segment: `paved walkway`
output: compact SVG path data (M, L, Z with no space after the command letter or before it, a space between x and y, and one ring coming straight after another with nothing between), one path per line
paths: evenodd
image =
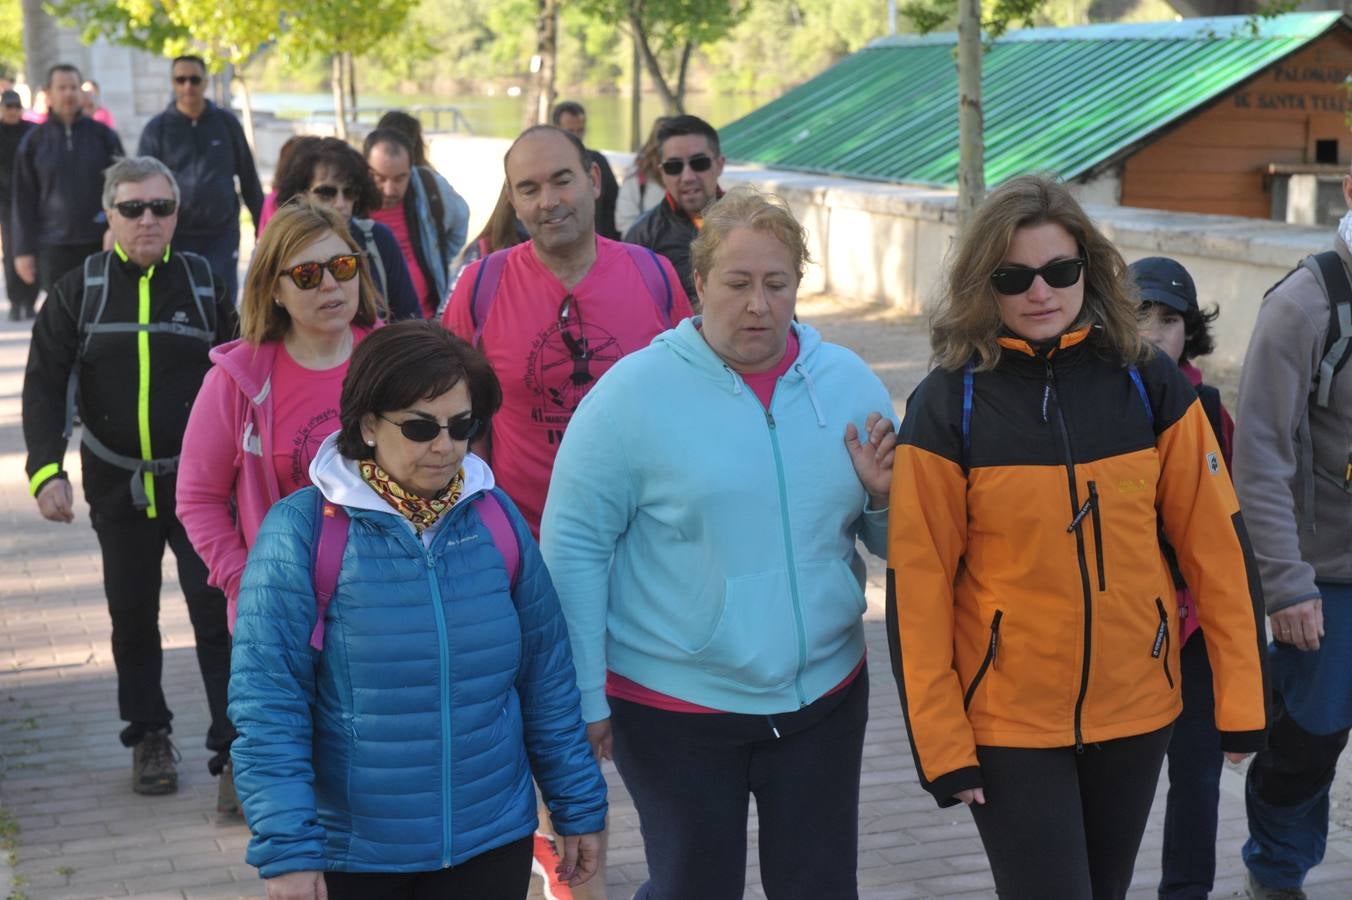
M242 861L248 834L241 824L218 821L214 813L215 782L206 772L205 734L207 714L184 605L178 600L171 558L164 570L165 682L182 757L180 793L166 798L137 797L128 787L130 755L117 741L115 684L97 546L83 507L72 526L41 521L25 489L23 445L19 423L21 378L28 347L28 324L0 323L0 471L0 605L0 892L3 888L7 820L18 825L12 897L53 898L124 896L143 898L261 897L257 873ZM891 679L882 621L881 564L872 561L868 628L873 696L861 790L859 871L862 896L876 900L929 897L992 897L988 867L971 819L963 809L938 810L918 787ZM803 307L803 318L823 328L830 338L860 349L886 380L899 407L924 370L927 347L918 323L886 318L867 320L817 304ZM636 816L612 768L612 829L609 878L611 899L628 900L646 875ZM1226 771L1221 808L1217 897L1242 895L1238 850L1245 832L1240 774ZM1339 828L1331 836L1327 861L1310 878L1309 895L1320 900L1352 897L1352 832ZM1161 836L1162 796L1145 837L1132 898L1153 897ZM753 837L746 896L761 898Z

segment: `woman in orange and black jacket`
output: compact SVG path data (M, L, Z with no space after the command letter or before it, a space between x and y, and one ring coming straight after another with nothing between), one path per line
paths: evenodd
M1001 897L1111 898L1125 896L1174 719L1181 710L1175 590L1156 535L1160 521L1191 586L1215 671L1216 716L1223 747L1234 761L1264 746L1266 727L1260 590L1238 506L1206 414L1175 364L1142 343L1125 262L1062 185L1044 177L1022 176L993 191L960 237L932 328L936 367L909 398L898 447L890 506L888 616L894 671L922 785L944 806L965 801L973 811Z

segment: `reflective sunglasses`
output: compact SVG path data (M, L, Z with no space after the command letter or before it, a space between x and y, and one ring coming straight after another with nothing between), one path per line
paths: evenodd
M288 275L296 286L302 290L311 290L319 287L322 281L324 269L328 270L337 282L348 282L358 274L360 267L360 257L355 254L339 254L324 262L305 262L284 270L282 274Z
M1039 268L1014 265L997 268L990 277L996 291L1005 295L1016 295L1027 291L1031 286L1035 277L1040 276L1050 288L1065 288L1073 286L1079 279L1086 260L1080 258L1073 258L1053 261Z
M679 176L687 165L696 173L708 171L713 165L713 159L705 154L697 154L687 159L676 158L665 160L661 163L661 169L668 176Z
M174 76L174 82L180 85L189 84L196 86L203 82L203 77L199 75L193 74L191 75L184 75Z
M177 202L169 197L147 201L137 200L118 202L113 205L119 214L126 219L133 220L139 219L148 208L156 218L164 218L174 214L177 207Z
M398 427L402 435L408 440L419 443L426 443L435 440L441 431L445 430L452 441L465 441L477 434L481 426L481 420L466 415L453 418L445 425L441 425L433 420L414 417L398 423L379 413L380 418Z
M341 193L345 199L353 201L359 199L360 193L359 189L350 185L339 187L334 185L324 184L310 188L310 193L324 201L331 202Z

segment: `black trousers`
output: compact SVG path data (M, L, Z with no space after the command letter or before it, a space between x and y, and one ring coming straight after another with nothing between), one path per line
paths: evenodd
M1154 732L1085 746L1079 753L1075 748L1037 749L977 747L986 803L970 807L990 862L998 895L1006 900L1117 900L1126 896L1172 728L1168 727Z
M14 255L11 240L12 235L11 208L10 204L2 204L0 208L0 240L3 244L4 252L4 272L7 295L12 307L21 310L31 310L35 305L39 290L38 284L28 284L18 277L14 267Z
M42 289L50 292L55 282L67 272L82 265L87 257L102 250L102 241L87 244L69 245L46 245L40 248L38 254L39 283Z
M800 710L775 716L671 712L610 698L615 763L639 815L650 880L637 891L634 900L742 900L745 885L749 796L756 796L759 828L758 844L762 886L770 900L848 900L857 896L858 803L863 742L868 710L868 672L865 666L846 689L826 696Z
M325 872L325 880L329 900L523 900L528 893L532 866L533 836L527 836L504 846L487 851L456 866L434 871L402 874Z
M92 509L91 517L102 553L105 591L112 623L112 651L118 678L118 704L121 718L131 724L123 733L123 743L134 745L146 730L169 726L172 719L161 685L162 649L158 620L162 580L161 563L166 543L173 551L195 638L196 652L212 719L205 745L219 756L211 764L217 772L236 734L226 712L231 650L224 594L207 584L207 570L172 510L161 506L158 518L111 516Z

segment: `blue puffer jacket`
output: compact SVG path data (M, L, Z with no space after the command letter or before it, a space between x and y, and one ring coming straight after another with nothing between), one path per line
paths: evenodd
M567 633L554 589L528 528L506 496L498 492L522 550L517 586L511 593L502 557L470 501L493 483L488 467L472 455L465 459L466 487L462 500L423 538L359 479L354 465L336 454L332 437L320 449L310 473L327 497L346 506L352 520L337 589L328 609L323 652L307 645L317 615L311 564L319 488L302 489L274 506L263 523L242 580L233 652L229 713L240 734L232 749L236 783L253 836L246 857L265 878L300 870L423 872L453 865L531 834L537 823L531 776L538 780L560 835L602 831L606 810L605 785L585 738Z

